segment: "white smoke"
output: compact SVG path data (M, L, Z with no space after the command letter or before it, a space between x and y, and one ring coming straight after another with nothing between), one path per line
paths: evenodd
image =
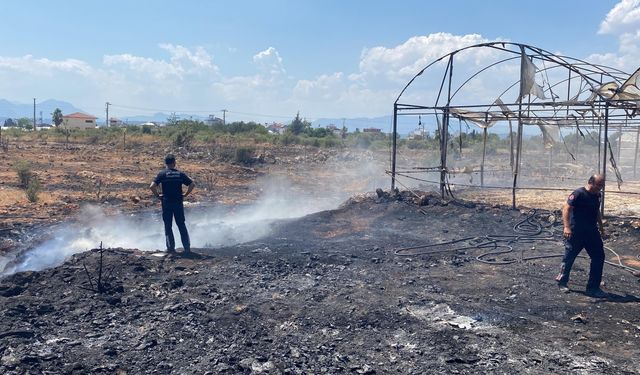
M347 193L338 193L339 190L323 189L324 194L293 188L286 179L269 178L261 181L262 193L256 201L250 204L233 206L215 205L208 207L186 207L186 219L192 248L212 248L237 244L257 239L268 235L271 230L271 224L276 220L300 217L316 212L337 207L347 197ZM76 222L61 224L53 228L50 239L23 254L10 254L0 257L0 277L27 270L38 270L59 265L72 255L97 247L102 243L105 248L133 248L145 251L165 251L164 230L158 203L157 211L152 214L130 214L108 215L98 206L85 206ZM174 235L177 247L181 246L180 235L174 223Z

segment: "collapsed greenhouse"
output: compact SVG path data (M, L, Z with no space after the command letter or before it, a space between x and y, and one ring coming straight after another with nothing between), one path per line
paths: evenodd
M584 183L590 174L601 173L608 179L607 192L621 197L640 194L640 190L636 184L640 130L640 119L637 115L640 107L639 70L632 74L610 67L552 53L537 47L512 42L492 42L462 48L441 57L420 70L405 86L393 105L393 146L390 171L392 188L419 183L438 185L442 197L453 196L455 189L493 189L511 193L511 204L515 208L518 197L524 190L545 191L567 191ZM432 155L418 163L412 158L403 158L399 146L398 122L407 117L416 119L420 128L413 141L430 138L422 122L434 124L435 133L432 139ZM478 139L474 148L469 144L470 137ZM605 202L603 190L602 211Z

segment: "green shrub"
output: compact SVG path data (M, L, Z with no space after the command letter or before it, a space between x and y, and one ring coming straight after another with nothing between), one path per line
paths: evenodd
M301 139L297 136L291 133L288 132L279 136L280 143L285 146L293 144L299 144Z
M36 178L31 178L25 191L27 198L30 202L37 202L38 200L38 195L41 190L41 185L38 179Z
M330 148L335 147L341 144L340 143L335 137L327 137L323 139L322 140L321 144L323 147Z
M172 138L172 142L173 146L177 148L181 147L188 148L191 144L194 138L193 132L187 129L181 129L174 134Z
M254 153L254 149L253 148L243 147L240 147L236 148L234 161L239 163L248 164L253 160Z
M89 135L86 140L87 144L94 145L98 144L100 139L100 135L96 134L91 134L93 135Z
M371 137L365 134L359 134L356 140L355 144L357 147L366 149L370 146L372 142Z
M19 160L14 163L13 168L17 174L20 184L23 188L27 188L32 177L31 164L27 161L23 160Z
M412 140L407 140L406 145L408 149L426 149L426 143L424 140L420 140L410 139Z

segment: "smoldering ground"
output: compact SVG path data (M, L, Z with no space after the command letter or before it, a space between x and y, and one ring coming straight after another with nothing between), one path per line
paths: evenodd
M381 199L374 194L356 197L338 209L319 212L299 218L274 222L268 236L240 245L204 250L201 257L157 257L135 250L105 252L105 265L114 272L109 279L110 289L101 294L86 290L100 257L95 251L76 254L60 266L36 272L23 272L0 279L0 316L4 317L0 343L0 373L164 373L168 374L239 373L303 374L308 373L411 374L435 373L565 373L636 374L639 283L627 271L606 265L606 287L613 297L596 301L581 293L588 274L588 260L578 259L572 278L572 293L557 293L554 278L558 268L559 257L514 262L518 257L558 253L561 241L513 244L515 252L489 255L497 261L491 264L475 261L479 255L497 250L493 248L454 249L459 243L437 252L396 255L398 249L489 234L509 234L527 215L519 211L473 204L453 204L432 194L421 211L409 204L415 196L407 191ZM616 245L622 248L637 243L638 232L623 232L627 238L620 236ZM221 211L229 218L239 215L248 205ZM195 222L197 208L188 211ZM612 233L621 226L609 224ZM161 227L159 221L148 223Z
M315 212L335 208L347 198L348 193L341 190L338 184L330 184L325 187L294 186L286 177L268 177L259 181L260 195L253 203L230 205L202 202L185 202L185 209L192 248L213 248L233 245L257 239L269 234L274 221L299 217ZM23 271L37 271L60 264L71 255L97 247L139 249L145 251L161 251L165 250L163 225L158 202L156 212L108 215L99 205L87 205L82 208L77 220L42 229L49 232L41 243L25 251L16 251L0 257L0 277ZM180 237L174 224L174 233L177 243L180 247Z

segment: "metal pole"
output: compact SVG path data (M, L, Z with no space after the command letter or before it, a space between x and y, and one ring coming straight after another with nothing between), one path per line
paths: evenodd
M441 154L440 177L440 182L441 198L444 199L445 195L445 190L446 168L446 152L447 142L445 133L446 133L448 126L448 106L443 112L443 118L440 131L440 150Z
M510 148L510 164L512 172L513 174L514 170L514 150L513 148L514 144L513 139L513 135L511 119L509 119L509 128Z
M598 165L598 169L600 172L601 168L601 151L602 129L602 123L600 114L601 114L600 110L601 110L602 103L600 100L598 103L598 117L597 115L598 121L599 136L598 139L598 161L597 159ZM599 84L602 85L603 77L602 73L601 75Z
M33 131L37 130L36 129L36 98L33 98Z
M487 127L483 128L483 150L481 166L481 187L484 187L484 171L485 159L486 151L487 131Z
M608 135L608 126L609 106L609 102L606 102L605 107L605 112L604 135L604 146L602 164L602 170L601 174L606 182L607 162L607 157ZM601 217L605 217L604 216L605 196L606 184L605 182L605 187L603 187L601 205L600 209Z
M395 187L396 160L397 146L397 103L394 103L393 127L392 138L392 171L391 190L394 191Z
M106 127L108 127L110 126L109 115L109 107L110 103L108 102L106 102Z
M602 124L599 117L598 122L598 131L599 129L598 136L599 134L598 139L598 169L600 172L601 168L601 164L602 154L601 156L602 150Z
M462 130L461 121L462 120L458 119L459 125L459 141L460 157L462 157L462 149L463 145L462 134Z
M621 123L619 126L619 132L617 152L617 163L618 169L622 169L621 156L622 141L624 140L622 139L623 133L623 128Z
M444 112L443 119L442 129L441 134L441 175L440 182L441 192L441 196L444 200L445 188L445 183L447 171L447 151L448 139L449 113L449 109L451 98L452 73L453 71L453 53L449 59L448 70L449 68L448 91L448 95L447 104Z
M640 127L637 128L636 140L636 144L634 156L634 161L633 168L634 178L636 178L636 170L637 164L638 152L640 137Z
M576 162L578 158L578 154L580 153L580 140L582 139L578 139L578 141L576 141ZM577 133L576 131L577 135L579 135L578 131Z
M518 113L518 129L516 149L516 157L513 177L514 177L513 181L512 192L512 208L515 209L516 207L516 190L519 170L520 162L520 158L522 142L522 133L523 129L522 118L522 99L520 99Z

